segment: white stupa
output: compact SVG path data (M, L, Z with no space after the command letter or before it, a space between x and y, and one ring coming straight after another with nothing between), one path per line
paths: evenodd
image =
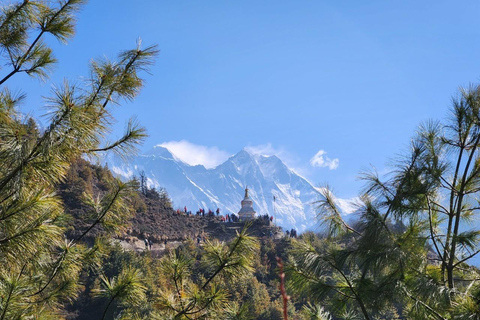
M242 207L238 213L239 218L242 220L247 220L252 219L254 218L256 213L253 209L253 201L249 198L248 191L248 186L245 190L245 196L243 200L241 202Z

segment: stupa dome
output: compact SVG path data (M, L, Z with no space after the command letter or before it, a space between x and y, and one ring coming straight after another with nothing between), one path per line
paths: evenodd
M245 190L245 196L243 200L241 202L242 207L238 213L239 218L243 220L247 220L252 219L254 218L256 213L253 208L253 201L249 198L248 191L248 186Z

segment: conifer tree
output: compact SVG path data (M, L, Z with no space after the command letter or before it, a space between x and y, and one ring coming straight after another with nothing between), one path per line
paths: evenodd
M147 184L147 180L145 172L142 170L140 173L140 187L141 193L145 196L147 193L148 188Z
M226 318L239 319L245 319L245 307L229 303L229 296L226 283L226 279L239 279L253 271L253 263L255 254L257 254L259 245L257 240L247 234L248 224L233 240L228 243L216 241L207 241L203 247L202 264L206 271L205 278L201 277L199 281L193 279L192 274L194 269L195 261L185 249L171 252L169 256L163 258L161 262L161 271L168 285L161 289L157 304L164 317L168 319L198 319L211 318L222 319ZM236 314L238 318L231 318Z
M124 99L129 100L134 98L144 83L139 74L150 66L157 51L155 46L124 51L113 61L104 60L91 62L88 86L83 87L65 82L55 88L47 100L50 122L44 131L38 132L31 120L24 124L18 106L25 97L25 93L15 94L7 88L7 81L20 73L46 80L56 60L46 40L49 36L66 43L74 34L75 16L85 0L64 0L55 2L25 0L1 7L0 22L0 51L4 73L0 78L0 178L0 319L57 319L61 317L64 304L75 299L80 287L79 276L83 268L94 263L98 247L88 247L81 243L93 227L100 225L113 232L117 231L131 211L127 202L128 196L136 187L130 183L115 182L110 192L97 196L86 194L85 201L91 207L92 223L74 239L67 239L63 227L64 213L60 199L55 194L55 186L64 179L66 172L73 160L101 152L112 151L125 156L135 151L135 146L146 136L145 131L134 119L130 121L124 135L116 141L104 144L112 118L110 107Z
M477 281L480 275L478 269L468 264L480 251L480 231L469 223L479 218L480 210L478 195L480 188L480 86L464 89L453 99L451 113L446 123L432 121L422 124L411 143L409 152L398 160L384 182L376 172L363 173L362 177L366 182L357 211L360 219L351 226L343 220L330 188L325 188L319 204L319 215L326 228L328 237L314 245L314 241L299 242L292 252L291 277L292 289L306 292L317 301L322 300L339 314L344 312L360 314L366 319L381 317L388 311L390 319L398 311L409 319L462 319L480 317L479 288Z

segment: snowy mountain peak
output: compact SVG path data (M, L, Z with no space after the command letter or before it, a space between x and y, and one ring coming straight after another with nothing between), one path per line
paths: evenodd
M161 146L155 146L149 153L136 157L129 166L124 163L116 163L111 157L107 160L108 165L116 174L129 178L134 174L138 176L139 172L144 171L149 185L157 188L162 187L166 189L173 201L175 208L181 208L185 206L192 211L196 211L200 208L216 210L218 207L222 213L236 213L240 210L245 188L247 185L254 209L258 215L268 214L275 217L277 224L287 229L295 228L301 232L308 229L313 229L316 225L314 203L320 195L319 191L308 181L291 170L276 156L268 156L253 154L243 149L215 168L207 169L201 165L191 166L182 161L167 149Z
M163 157L167 159L175 159L175 157L167 148L163 147L160 145L156 145L148 152L144 155L151 156L158 156Z
M236 161L255 161L255 157L244 148L237 153L229 158L227 161L229 160Z

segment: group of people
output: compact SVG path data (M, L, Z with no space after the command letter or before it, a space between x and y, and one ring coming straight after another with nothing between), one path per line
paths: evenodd
M151 239L144 238L146 239L144 239L145 249L148 250L148 249L152 250L153 243Z
M220 217L222 222L239 222L239 216L233 213L230 214L220 215L220 209L218 208L214 211L210 209L209 208L207 212L204 208L200 208L196 211L195 215L205 217L205 216L209 217L218 216ZM188 216L192 215L192 212L187 210L187 209L186 205L183 210L177 209L176 212L178 214L184 214ZM273 216L272 219L273 221Z
M221 217L222 222L237 222L239 221L239 217L236 215L232 213L233 214L226 214L226 215Z
M268 216L270 215L266 214L259 217L265 221L268 221L273 222L273 216Z
M286 236L289 237L293 238L297 238L297 233L296 229L293 229L293 228L289 231L288 229L286 232Z
M192 212L187 210L187 207L185 206L183 211L179 209L176 210L176 213L179 214L184 214L188 216L188 215L192 215Z
M205 216L209 217L218 216L220 215L220 210L218 207L215 211L215 212L210 209L209 208L206 212L204 208L199 208L195 215L204 217ZM221 216L221 221L224 222L239 222L239 218L237 214L232 213L230 214L226 214ZM193 214L192 213L192 212L187 210L187 209L186 205L183 210L179 209L175 210L177 214L184 214L188 216ZM267 221L273 222L273 216L268 216L270 215L266 214L259 217L259 218L264 220Z
M145 249L146 250L152 250L153 245L153 241L152 240L148 238L148 235L147 238L144 239ZM166 249L167 243L167 237L164 238L164 244Z
M213 211L210 208L206 214L205 209L201 208L196 212L197 217L198 216L208 216L210 217L215 215ZM218 207L215 212L217 216L220 214L220 210Z
M208 216L210 217L215 215L215 213L218 217L220 213L220 209L218 207L215 212L208 208L208 211L206 213L205 210L206 209L200 208L199 209L196 213L197 216ZM181 209L177 209L176 212L178 214L184 214L188 216L193 214L192 213L192 212L187 210L187 209L186 205L183 210L183 212Z
M199 209L196 213L197 216L202 216L202 217L206 216L211 217L215 216L215 213L218 217L220 214L220 210L218 207L215 212L209 209L207 212L203 208L199 208ZM222 222L237 222L240 220L238 215L231 213L232 214L227 214L220 216ZM286 231L286 237L297 238L297 230L293 228ZM273 222L274 217L267 214L265 214L258 217L258 218L271 223ZM185 206L183 211L179 209L176 210L177 214L186 214L187 216L192 215L192 212L187 210L187 207ZM201 238L200 235L197 239L197 242L200 243ZM148 248L147 239L145 239L146 248ZM151 244L150 247L151 249Z

